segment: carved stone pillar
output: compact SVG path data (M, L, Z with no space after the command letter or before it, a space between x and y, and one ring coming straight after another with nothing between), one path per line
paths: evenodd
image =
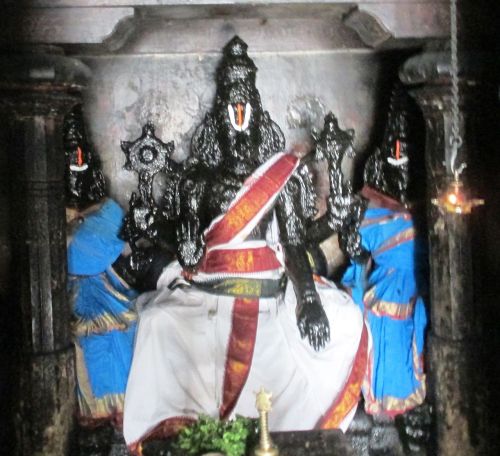
M11 221L12 230L13 274L12 297L21 308L19 403L16 411L15 426L17 437L17 454L30 455L63 455L68 453L69 437L73 426L75 401L74 358L70 327L71 312L66 295L66 262L64 188L64 154L62 148L62 124L64 115L76 103L80 101L81 90L90 73L87 67L80 62L60 55L34 54L0 56L0 107L2 114L8 121L8 133L7 150L11 181Z
M458 215L449 213L431 204L430 200L444 190L452 177L450 164L451 150L449 139L451 135L451 91L449 53L426 53L409 59L399 71L402 82L412 87L410 91L422 110L426 126L426 148L425 155L427 180L430 275L430 325L428 361L429 394L435 406L437 455L445 456L481 454L475 441L474 429L477 425L474 409L476 405L475 391L480 388L474 375L475 315L471 242L471 219L474 215ZM474 110L474 81L462 77L460 84L460 117L463 145L459 150L457 165L467 160L468 150L471 140L469 119Z

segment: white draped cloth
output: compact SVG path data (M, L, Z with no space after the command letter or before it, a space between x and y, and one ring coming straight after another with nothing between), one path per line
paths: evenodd
M129 447L133 447L149 436L173 434L200 414L228 418L238 415L256 418L255 393L263 387L272 393L273 409L268 418L271 431L304 430L319 428L347 428L355 412L363 378L366 370L370 339L361 312L348 295L323 278L316 278L315 283L330 325L331 339L324 349L316 352L306 339L302 339L297 326L295 293L289 280L284 293L275 297L261 297L253 301L256 306L255 320L240 320L235 330L236 297L209 293L195 286L170 287L183 276L179 263L174 262L165 269L158 282L157 290L143 295L138 300L139 318L134 355L125 398L124 423L124 436ZM271 234L265 242L279 258L281 250L276 238ZM252 250L243 239L230 244L232 250ZM273 277L281 269L257 273L262 277ZM245 332L254 323L256 327L252 336L248 338ZM229 360L231 351L239 353L236 359ZM235 400L227 407L227 397ZM241 299L238 304L244 306L247 301Z
M195 419L200 413L218 417L221 405L226 361L227 345L231 330L233 298L208 294L195 288L171 290L166 286L180 270L179 264L175 263L168 267L160 278L158 291L141 297L142 304L147 303L140 313L135 351L125 399L124 434L127 445L140 440L166 419L190 417ZM258 417L255 407L255 394L262 386L273 393L273 409L268 419L271 431L314 429L345 386L357 354L363 328L363 319L360 311L347 294L329 282L317 287L330 324L331 340L325 349L317 352L300 336L295 315L296 300L292 285L288 284L284 298L260 298L257 332L251 367L248 377L232 415ZM355 411L355 406L344 418L339 427L345 431Z

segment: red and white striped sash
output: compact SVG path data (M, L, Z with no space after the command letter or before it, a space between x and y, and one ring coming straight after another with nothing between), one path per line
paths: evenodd
M263 241L244 241L273 206L279 194L299 164L299 159L293 155L279 152L256 170L244 183L225 213L216 218L205 231L204 235L206 246L206 253L197 271L191 278L193 282L203 282L228 277L250 277L259 278L272 271L282 271L283 265L277 257L275 251Z
M245 182L225 213L215 219L205 232L206 253L198 270L190 279L195 283L201 283L229 277L268 278L274 273L277 280L282 273L284 267L277 257L275 251L263 241L244 241L273 206L279 194L299 164L299 159L293 155L281 153L274 156L254 172ZM252 361L258 322L259 300L256 296L252 298L235 297L233 306L231 334L228 343L222 400L219 412L221 418L227 418L234 408L248 377Z

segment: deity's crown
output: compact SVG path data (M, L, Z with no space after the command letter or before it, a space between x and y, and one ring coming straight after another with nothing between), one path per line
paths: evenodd
M408 122L410 103L410 97L401 84L396 84L391 93L388 118L386 129L386 134L389 133L398 137L401 139L406 139L409 127Z
M81 104L77 104L64 118L63 131L63 138L64 144L75 141L81 143L83 139L83 131L84 129L82 108Z
M257 69L252 59L248 57L247 51L248 45L240 38L236 34L223 49L223 58L219 66L217 73L218 82L224 84L232 84L236 82L249 80L254 83Z

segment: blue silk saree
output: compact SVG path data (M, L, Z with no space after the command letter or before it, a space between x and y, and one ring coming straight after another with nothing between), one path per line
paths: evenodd
M74 316L73 329L76 353L77 395L79 406L79 416L82 423L94 424L100 421L110 420L120 424L122 419L124 396L131 363L136 324L136 315L133 308L133 301L137 294L113 270L112 263L119 257L125 243L118 236L123 216L123 212L119 205L111 200L107 200L98 210L87 217L77 229L68 247L68 283Z
M342 282L351 291L353 299L363 311L373 336L373 351L368 373L363 388L366 412L373 414L397 415L422 403L425 397L425 376L423 368L423 357L425 330L427 322L426 310L422 296L426 288L426 267L427 258L425 244L415 234L415 228L411 214L394 200L366 187L363 192L370 200L370 206L367 210L361 228L362 246L371 253L371 260L366 264L353 264L346 270Z

